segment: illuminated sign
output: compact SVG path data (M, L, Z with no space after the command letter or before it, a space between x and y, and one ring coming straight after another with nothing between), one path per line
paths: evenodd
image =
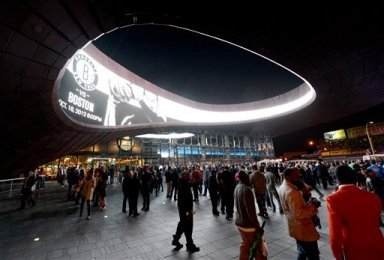
M105 107L106 109L108 102L109 96L101 91L95 90L86 90L79 84L74 75L66 71L63 76L59 90L59 95L60 97L59 102L62 109L68 116L80 122L92 125L103 125L105 119L106 113Z
M76 54L73 59L73 74L80 87L82 87L84 90L91 91L95 89L97 85L98 78L97 71L94 65L90 59L86 55L80 54Z
M326 141L341 140L346 139L346 135L344 129L339 129L341 130L337 130L324 133L324 137Z
M129 137L122 137L124 138L117 139L117 145L121 150L126 151L130 151L134 145L134 141Z
M138 125L184 125L194 123L211 125L218 124L230 124L261 121L295 112L312 103L316 95L311 85L303 79L303 83L290 91L275 97L263 100L241 104L223 105L206 104L192 101L169 92L141 78L119 65L97 49L94 45L90 44L79 51L69 60L65 69L61 72L57 82L58 101L61 108L67 116L75 121L86 124L107 127Z

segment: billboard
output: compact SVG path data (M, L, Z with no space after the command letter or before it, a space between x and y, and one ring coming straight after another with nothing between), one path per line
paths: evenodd
M332 131L324 133L325 142L326 141L334 141L346 139L345 129L340 129L338 130Z
M133 84L127 80L121 78L99 64L83 51L78 51L70 61L61 79L59 90L59 103L63 111L71 118L83 123L94 125L113 126L146 123L164 122L167 118L159 116L156 109L157 103L157 96L140 87Z

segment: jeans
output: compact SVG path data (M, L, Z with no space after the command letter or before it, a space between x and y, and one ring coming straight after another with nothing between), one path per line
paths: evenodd
M297 260L319 260L319 251L317 241L311 241L311 242L296 240L297 245L297 249L298 253Z

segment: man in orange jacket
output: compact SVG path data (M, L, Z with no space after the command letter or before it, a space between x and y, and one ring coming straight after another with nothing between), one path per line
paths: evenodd
M382 205L379 196L356 187L356 176L352 169L346 165L336 167L336 176L339 186L338 190L327 198L328 217L330 240L331 247L333 254L337 260L347 259L350 260L358 260L363 259L378 260L383 259L384 255L384 238L379 226L379 220L382 209Z

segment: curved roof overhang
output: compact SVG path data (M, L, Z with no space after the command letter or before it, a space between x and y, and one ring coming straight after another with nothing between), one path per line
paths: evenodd
M104 33L130 24L149 23L171 24L201 32L224 39L269 57L297 72L316 87L316 100L309 106L295 113L257 123L246 123L239 127L235 125L230 129L254 133L260 129L264 129L277 136L347 116L383 103L384 37L382 30L382 4L344 5L340 8L330 8L326 5L297 6L289 2L280 4L264 2L258 4L258 8L241 4L211 8L195 3L189 6L161 3L157 6L117 0L69 1L16 1L5 1L2 7L0 29L1 73L2 93L0 97L1 145L6 153L2 155L1 171L5 175L17 175L38 165L96 143L105 142L120 136L133 135L152 130L152 126L130 129L116 129L84 128L60 117L54 109L53 91L55 82L61 70L72 56L86 44Z
M62 117L61 111L76 123L83 126L93 127L97 126L104 127L121 127L125 124L127 129L136 125L126 124L131 121L127 119L125 122L116 122L116 103L124 103L141 108L140 101L156 114L156 119L136 123L142 126L148 125L167 126L175 126L195 124L204 125L223 125L256 122L283 116L299 110L309 105L315 100L316 94L313 88L303 77L284 67L294 75L302 79L302 84L285 93L269 98L252 102L233 104L210 104L198 102L179 96L151 83L128 70L104 54L90 43L76 53L62 70L56 82L53 94L53 103L58 114ZM95 113L86 109L83 103L89 103L98 108L99 112ZM95 98L95 91L104 96L104 103L101 97ZM125 113L130 114L128 105ZM262 57L276 64L270 58ZM246 50L256 55L254 51Z

